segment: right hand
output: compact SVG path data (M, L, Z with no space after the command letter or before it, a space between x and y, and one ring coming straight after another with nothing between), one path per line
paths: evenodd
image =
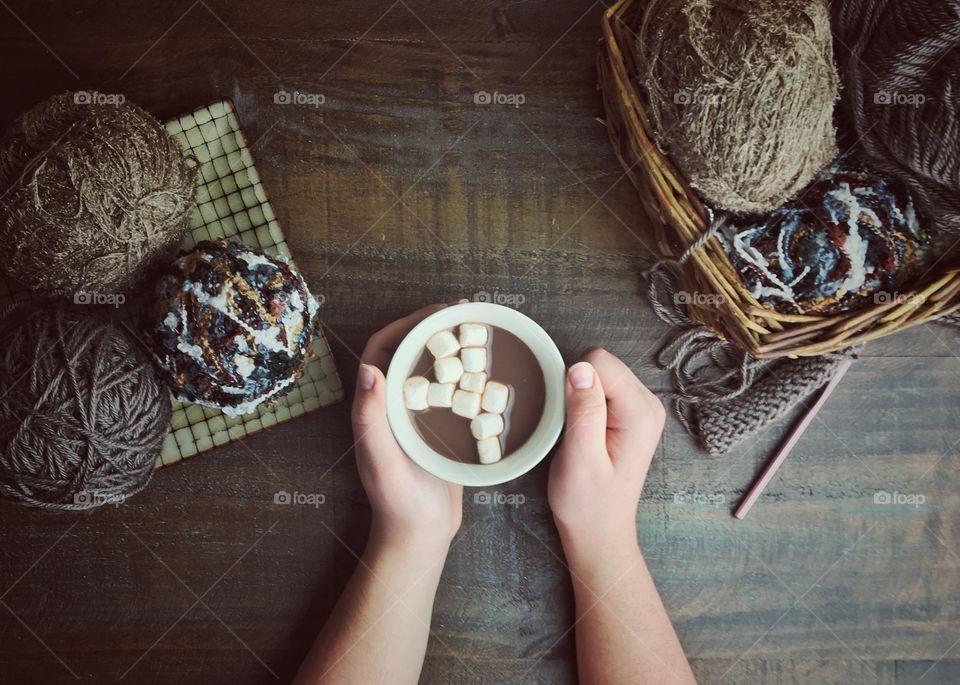
M398 345L414 326L426 317L447 306L440 304L426 307L385 327L370 338L362 356L352 414L358 471L372 509L371 541L376 545L402 547L414 552L439 550L444 553L462 523L462 486L446 482L426 472L405 454L395 439L387 419L385 393L386 389L385 372Z
M551 465L548 489L548 499L565 548L588 546L597 551L635 548L637 543L635 516L648 469L660 439L665 421L665 411L659 399L647 389L623 362L603 349L595 348L569 369L565 383L567 407L566 431L559 449Z

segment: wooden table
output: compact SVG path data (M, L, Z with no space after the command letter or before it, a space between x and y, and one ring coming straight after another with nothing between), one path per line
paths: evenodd
M590 344L602 344L628 361L645 382L662 391L665 377L652 366L652 354L667 332L645 303L638 271L650 257L650 227L607 142L593 73L602 2L425 1L230 3L225 0L156 0L151 3L0 1L0 121L65 88L120 92L164 118L226 95L234 99L288 240L314 289L325 296L324 319L346 386L354 384L357 355L373 330L422 304L485 293L523 297L520 309L545 325L569 361ZM650 474L637 524L650 566L702 683L954 683L960 681L960 478L956 473L960 416L960 343L953 328L927 326L870 345L746 521L734 522L728 511L774 446L787 420L725 458L706 457L672 421ZM365 539L369 511L353 464L347 402L159 472L148 490L125 505L84 514L56 515L0 506L0 681L11 682L265 683L288 680L352 570ZM423 679L425 683L574 683L571 589L545 499L546 465L497 491L524 495L522 505L485 505L465 496L465 522L443 577ZM317 508L273 505L276 490L325 494ZM323 105L276 104L280 89L324 96ZM874 504L877 491L923 496L920 506ZM479 92L522 96L523 104L483 104Z

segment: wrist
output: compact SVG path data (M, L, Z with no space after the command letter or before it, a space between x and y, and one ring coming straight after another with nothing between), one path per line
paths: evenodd
M449 550L451 539L431 532L412 529L398 529L378 524L375 520L371 525L365 556L386 559L414 566L428 566L434 563L442 566Z
M416 539L393 536L382 536L372 529L370 537L360 562L360 572L368 576L377 586L384 585L390 594L399 597L429 597L431 602L439 584L447 553L447 548Z
M641 553L635 528L631 525L605 526L592 526L581 528L558 525L563 549L568 563L575 574L589 573L598 568L614 569L627 563L633 563Z

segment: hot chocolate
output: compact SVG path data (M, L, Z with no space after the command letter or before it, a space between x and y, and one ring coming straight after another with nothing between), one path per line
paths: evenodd
M441 331L431 336L404 384L404 397L411 421L421 438L436 452L448 458L465 463L493 463L519 449L535 431L543 414L546 391L542 368L529 347L515 335L499 327L474 323L464 323L454 329Z

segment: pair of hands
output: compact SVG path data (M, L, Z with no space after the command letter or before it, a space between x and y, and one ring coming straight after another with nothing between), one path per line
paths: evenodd
M566 551L598 554L636 546L635 516L646 475L663 429L664 407L624 363L603 349L593 349L569 369L565 385L567 408L566 430L550 468L548 499ZM462 486L447 483L426 472L404 454L393 435L386 416L384 373L399 343L419 321L447 305L431 305L389 325L372 336L363 353L352 414L358 470L372 509L371 544L445 553L462 522Z

